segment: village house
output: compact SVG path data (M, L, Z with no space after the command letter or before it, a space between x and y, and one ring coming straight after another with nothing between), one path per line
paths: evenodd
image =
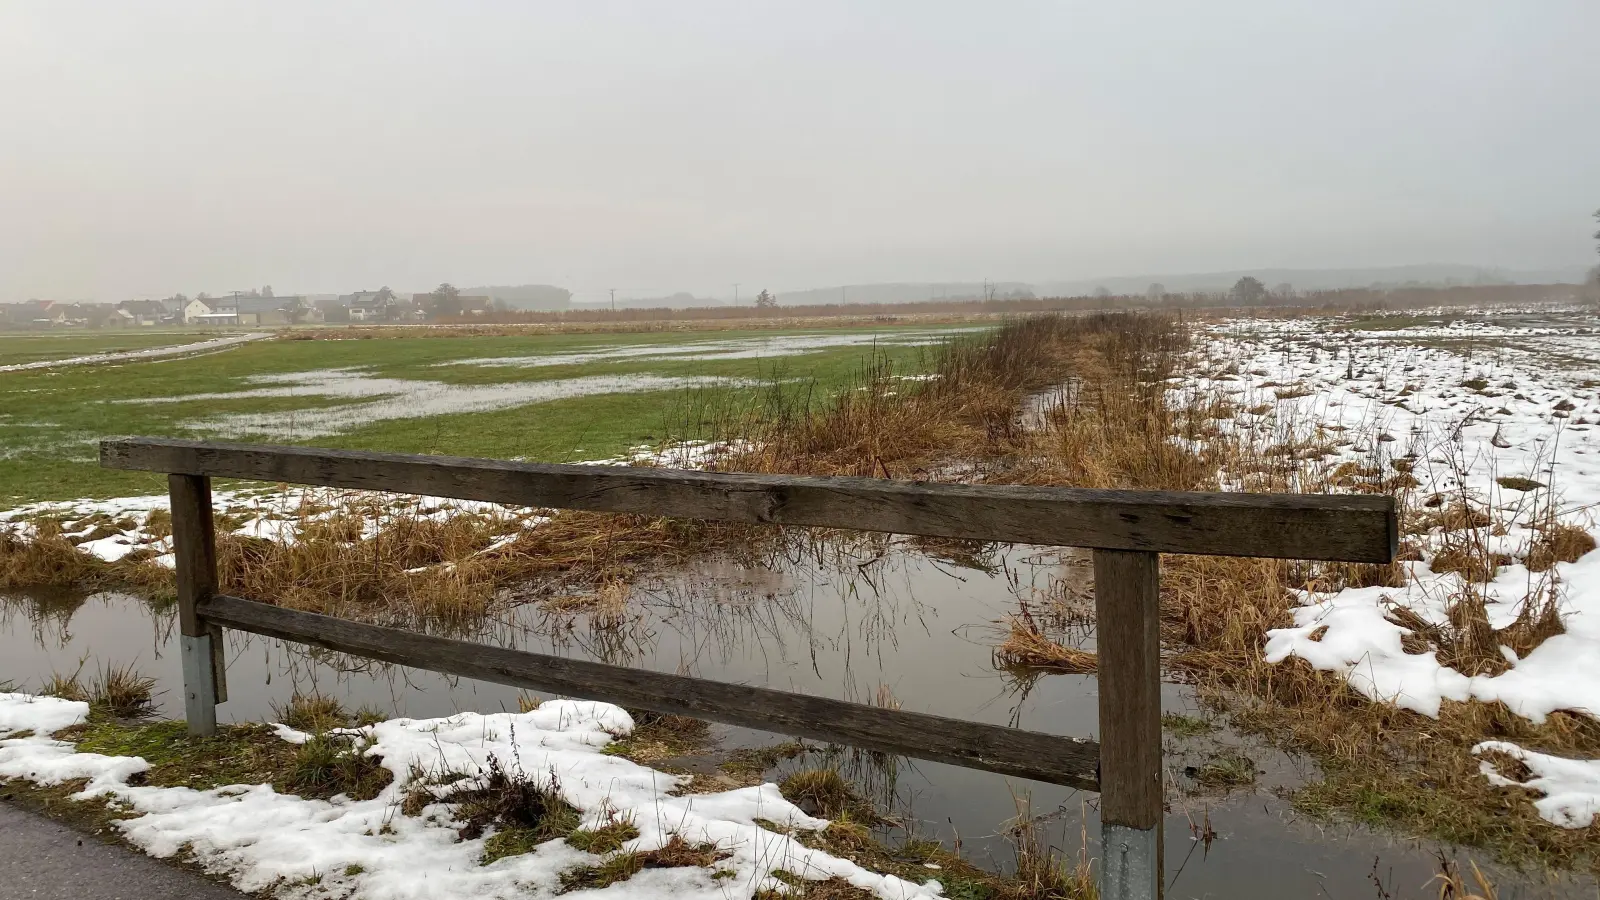
M124 324L136 326L151 326L172 320L165 305L159 300L131 300L119 303L116 307Z
M197 298L188 300L175 314L180 323L194 323L198 318L213 313L212 309L203 301Z
M457 295L452 305L445 309L439 309L439 298L432 292L412 294L413 307L421 314L425 313L427 318L470 316L483 316L494 310L494 299L487 295Z
M45 300L30 300L22 303L12 304L5 309L8 324L19 327L47 327L66 323L67 305Z

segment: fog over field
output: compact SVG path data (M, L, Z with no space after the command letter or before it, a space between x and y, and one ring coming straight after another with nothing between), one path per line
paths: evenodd
M276 284L280 291L429 290L436 284L561 284L586 302L687 292L714 297L864 283L1022 281L1046 285L1156 273L1445 264L1566 271L1593 259L1586 239L1600 186L1600 73L1589 38L1600 29L1600 6L1586 0L1532 3L1294 4L1237 0L1202 8L1184 3L1091 4L819 3L381 4L8 4L0 9L0 84L7 139L0 143L0 207L24 213L0 220L0 299L110 300Z

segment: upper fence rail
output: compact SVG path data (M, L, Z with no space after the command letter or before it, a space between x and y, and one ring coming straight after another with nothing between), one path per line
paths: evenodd
M737 474L650 468L543 464L468 458L132 437L101 442L101 465L110 468L416 494L524 506L677 517L736 523L819 527L1041 545L1166 553L1383 563L1393 560L1399 542L1395 501L1389 496L1267 494L1110 490L1004 485L962 485L867 478Z

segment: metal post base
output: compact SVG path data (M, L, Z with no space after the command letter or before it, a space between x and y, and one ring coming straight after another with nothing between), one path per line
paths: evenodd
M199 636L179 635L185 697L185 713L189 734L195 736L210 736L216 733L216 705L217 693L213 660L212 636L208 634Z
M1102 865L1100 895L1101 900L1158 900L1161 894L1159 863L1159 828L1139 829L1120 825L1102 824Z

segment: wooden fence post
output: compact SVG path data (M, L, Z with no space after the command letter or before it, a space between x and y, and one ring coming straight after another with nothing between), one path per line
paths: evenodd
M170 474L168 478L179 614L180 645L185 697L185 711L189 735L210 736L216 732L216 703L223 701L220 629L212 629L198 614L198 605L216 595L217 575L210 479L203 476Z
M1094 557L1097 628L1102 841L1101 900L1158 900L1162 896L1163 788L1160 707L1159 554L1141 551L1095 550Z

